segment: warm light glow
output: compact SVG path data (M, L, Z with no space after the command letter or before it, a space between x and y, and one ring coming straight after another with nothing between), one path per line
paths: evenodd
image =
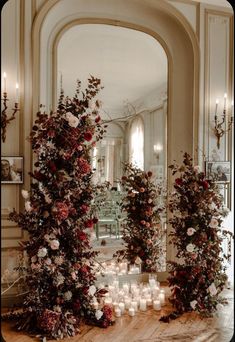
M130 162L134 164L134 165L143 170L144 166L144 142L143 125L142 121L140 119L136 119L132 124L131 131L130 151Z
M161 144L157 144L155 145L154 146L154 152L156 152L156 153L161 151L162 149L162 145Z
M16 83L16 89L19 89L19 85L20 84Z
M232 99L231 103L231 106L234 106L234 101Z
M227 93L225 93L224 96L225 100L227 97Z
M5 94L6 92L6 78L7 76L5 71L3 74L3 90Z
M216 104L219 104L219 99L217 97L216 101Z

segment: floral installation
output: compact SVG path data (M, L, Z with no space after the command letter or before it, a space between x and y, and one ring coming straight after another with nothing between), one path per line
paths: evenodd
M200 172L199 167L193 165L192 158L186 152L183 156L183 164L179 166L175 164L169 166L173 175L179 174L174 183L174 190L169 201L169 209L172 215L169 221L172 227L172 231L170 234L171 242L176 248L177 252L176 257L181 260L178 262L169 261L170 274L168 281L172 292L170 301L176 309L176 317L184 312L191 311L197 311L201 316L210 317L221 305L227 302L220 295L226 284L227 277L225 273L226 268L223 264L223 260L228 257L223 254L221 244L223 235L233 235L229 231L221 230L222 218L228 214L223 207L223 201L216 184L211 181L206 179L204 172ZM165 316L161 320L168 321L169 317Z
M164 210L164 205L159 205L158 201L161 191L160 186L156 187L153 181L152 172L145 172L129 163L124 163L124 175L121 180L121 182L125 195L122 200L121 207L122 211L126 212L126 218L124 222L123 239L126 245L125 249L117 251L114 255L119 260L125 258L131 263L141 264L142 271L147 272L155 272L160 265L159 258L162 253L162 238L164 234L163 228L161 224L160 215Z
M27 269L26 282L28 286L28 293L24 300L22 313L5 315L6 319L17 319L16 326L18 330L26 330L31 333L50 338L59 339L72 336L79 332L80 323L84 321L102 327L106 327L112 323L111 313L107 306L102 306L102 298L107 290L96 288L94 284L96 279L94 269L95 259L97 252L92 251L89 237L97 218L93 216L90 207L97 188L92 184L91 150L102 137L105 131L100 119L100 102L94 98L102 87L100 80L91 76L88 80L88 85L85 91L81 91L81 81L77 82L76 94L73 98L65 97L62 90L59 101L57 111L49 114L38 112L30 137L33 151L36 155L35 170L30 174L33 180L30 192L23 190L22 195L25 201L25 211L19 214L15 211L10 214L10 219L18 223L19 227L29 232L29 240L21 242L22 249L27 252L29 261ZM95 301L99 303L100 309L94 309L93 305Z

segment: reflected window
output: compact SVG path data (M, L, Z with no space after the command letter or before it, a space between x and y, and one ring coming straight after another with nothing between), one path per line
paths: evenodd
M143 170L144 168L144 127L143 122L141 118L136 118L132 123L130 131L130 155L129 153L130 158L130 162L139 168Z

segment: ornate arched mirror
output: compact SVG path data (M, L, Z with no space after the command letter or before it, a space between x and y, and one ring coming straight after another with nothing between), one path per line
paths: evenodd
M112 190L107 195L105 208L110 204L115 207L122 197L122 190L120 186L120 181L123 172L122 167L123 162L132 162L145 171L152 171L155 183L166 183L167 167L167 100L168 62L166 54L160 43L150 35L133 29L104 24L86 24L78 25L74 24L63 32L57 45L54 75L57 80L57 92L54 99L55 104L62 87L66 95L73 96L77 78L85 85L90 74L101 79L104 89L99 93L99 98L102 102L102 119L108 122L107 131L103 140L94 147L92 159L95 171L94 182L99 183L106 181L110 182ZM122 236L121 231L117 233L110 225L100 223L94 241L94 247L100 249L104 259L108 258L122 245ZM165 272L165 262L162 262L161 272ZM166 253L162 258L166 261Z

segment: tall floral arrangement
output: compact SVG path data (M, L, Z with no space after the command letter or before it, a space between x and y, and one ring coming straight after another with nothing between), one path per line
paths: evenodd
M223 264L223 255L221 245L223 234L232 234L229 232L221 230L222 217L226 216L226 212L223 208L222 196L220 195L216 184L206 178L205 174L201 172L198 166L193 166L192 158L186 152L183 157L183 163L180 167L176 164L170 165L173 175L178 175L174 182L174 191L171 196L169 203L169 209L172 214L169 221L172 227L171 238L171 242L176 247L178 262L169 262L170 274L168 280L172 293L170 300L179 314L188 311L194 311L198 312L203 316L209 316L215 312L225 301L220 294L224 287L227 278Z
M36 155L35 168L31 176L33 180L30 192L23 190L22 194L25 200L25 211L19 214L14 211L9 217L30 234L28 241L22 243L23 249L27 252L28 260L28 265L26 281L29 291L23 303L23 312L17 315L17 328L35 332L47 337L60 339L67 336L72 336L77 334L81 320L106 328L111 322L111 310L106 306L98 310L94 308L94 302L100 301L106 290L96 288L95 283L96 278L93 269L96 252L92 251L89 238L90 232L97 220L90 210L90 204L94 195L94 187L91 182L92 172L90 160L91 150L97 141L101 139L105 130L102 126L100 120L100 101L95 99L97 94L101 88L100 80L91 76L88 80L88 85L85 91L81 91L81 84L79 80L74 98L65 97L62 90L57 110L49 114L38 112L30 137L33 151Z
M160 215L164 208L164 206L159 206L160 187L156 187L153 180L152 172L146 172L128 163L124 164L124 175L121 181L125 195L122 200L121 209L126 215L124 224L123 237L126 247L125 249L118 251L115 255L120 259L124 257L131 263L142 263L142 270L148 272L153 272L157 270L160 263L159 262L163 247L162 240L164 232L161 224Z

